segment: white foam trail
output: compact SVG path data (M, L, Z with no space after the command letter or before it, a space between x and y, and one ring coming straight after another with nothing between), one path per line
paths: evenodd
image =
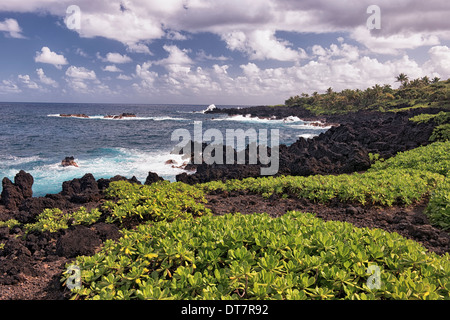
M171 121L169 120L176 121L189 121L189 119L183 118L176 118L168 116L169 117L151 117L151 120L158 121Z
M72 116L70 117L63 117L59 114L49 114L48 117L70 118L80 119L87 120L99 120L120 121L130 121L143 120L164 121L189 121L189 119L183 118L179 118L167 116L155 117L124 117L120 119L109 118L105 118L105 116L103 115L97 115L89 116L89 118Z
M209 105L206 109L200 111L180 112L181 113L191 113L204 114L208 111L211 111L217 108L214 104Z
M302 134L297 137L302 137L306 139L311 139L319 135L315 134Z
M252 117L250 114L246 114L248 115L234 115L229 117L212 119L214 121L231 121L252 122L258 123L277 124L283 124L287 123L304 122L303 120L295 116L291 116L281 119L276 119L275 117L267 118Z
M333 126L317 126L306 123L305 124L293 125L287 125L291 128L297 129L301 129L318 130L329 129Z
M39 156L23 157L18 157L9 155L7 156L0 157L0 167L7 167L25 164L42 160Z

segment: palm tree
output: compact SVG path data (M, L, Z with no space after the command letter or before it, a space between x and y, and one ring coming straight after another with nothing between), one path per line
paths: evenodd
M383 90L381 86L377 84L372 87L373 91L373 94L376 96L374 97L378 97L382 94Z
M333 93L333 90L330 86L326 91L327 94L330 95Z
M436 83L440 81L440 78L438 77L434 77L432 81L432 83Z
M401 84L404 88L408 82L408 76L406 74L402 73L401 73L396 77L396 81L401 83Z
M420 79L416 78L418 79L415 79L409 82L409 84L413 87L420 87L422 83Z
M384 84L383 87L383 93L390 93L392 92L392 88L391 85L387 84Z
M421 78L421 81L426 85L430 84L430 78L427 76L425 76Z

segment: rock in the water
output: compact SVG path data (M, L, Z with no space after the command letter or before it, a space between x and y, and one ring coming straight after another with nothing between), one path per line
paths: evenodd
M88 118L90 117L85 114L60 114L60 117L69 117L84 118Z
M78 167L78 165L75 161L74 157L72 156L70 157L64 157L66 158L62 160L61 165L65 167L68 166L73 166Z
M123 113L119 115L107 115L103 117L106 119L116 119L131 118L135 118L136 116L135 114L131 113Z

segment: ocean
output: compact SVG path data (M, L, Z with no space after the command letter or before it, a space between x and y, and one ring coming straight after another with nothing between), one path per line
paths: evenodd
M225 134L226 129L279 129L280 136L279 143L289 145L302 136L309 139L328 129L312 126L298 118L279 120L260 119L244 116L230 116L222 114L208 114L202 113L209 105L145 105L123 104L48 103L0 103L0 178L7 177L12 180L20 170L24 170L34 177L33 196L43 196L49 193L57 193L62 191L62 182L82 177L85 173L92 173L96 179L105 178L121 175L130 178L134 176L144 183L149 171L155 172L166 180L175 181L175 176L185 171L177 166L183 163L181 156L169 153L179 143L170 139L175 129L186 129L194 133L194 121L202 121L202 130L217 129ZM62 167L61 162L66 156L73 156L79 167ZM119 115L123 113L134 113L136 118L106 119L105 115ZM86 114L90 118L61 117L60 114ZM234 108L246 106L216 106L220 108ZM167 160L173 160L175 164L166 164Z

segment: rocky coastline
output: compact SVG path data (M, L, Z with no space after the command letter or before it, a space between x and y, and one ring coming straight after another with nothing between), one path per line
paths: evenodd
M290 175L305 176L319 174L338 174L355 172L367 170L371 166L370 154L377 154L381 158L387 159L399 152L410 150L419 146L429 144L429 138L435 126L433 122L417 124L408 120L412 117L425 111L421 109L416 109L405 112L360 112L343 115L335 115L314 117L310 112L304 109L283 107L268 107L262 106L243 109L215 109L207 113L224 113L231 115L249 115L262 118L274 117L279 120L291 116L296 116L309 121L318 121L332 127L328 130L311 139L300 138L290 146L279 145L279 168L278 175ZM246 156L246 164L209 164L187 165L189 169L196 170L196 174L189 174L183 173L177 176L177 180L190 184L200 183L215 180L239 179L260 176L260 164L249 164ZM434 108L426 109L426 113L438 113L442 109ZM249 152L248 147L245 153Z
M315 117L303 110L280 108L257 107L249 109L213 109L208 113L248 114L261 117L275 116L280 119L289 116L297 116L306 120L333 124L332 128L312 139L299 138L293 145L280 145L280 163L278 175L292 175L337 174L364 171L371 166L370 153L377 154L382 158L392 157L398 152L412 149L422 145L426 145L434 127L432 123L413 124L409 118L424 111L419 109L397 113L362 112L340 116ZM0 250L0 300L17 299L67 299L69 292L61 286L60 277L67 263L79 255L93 255L106 239L117 239L121 236L119 226L100 221L90 226L72 225L67 229L52 233L26 232L20 227L0 227L0 242L5 245ZM396 232L422 243L430 250L441 254L450 251L450 237L448 233L432 226L423 212L427 199L408 208L394 206L388 209L359 206L337 202L324 206L301 199L281 199L275 196L265 200L259 195L243 193L228 194L220 193L207 195L208 204L215 215L230 212L250 213L255 212L268 212L275 217L283 214L288 210L312 212L325 219L347 221L359 226L376 227ZM83 206L87 209L99 208L105 200L104 191L112 181L126 180L132 183L143 184L134 177L130 179L120 176L96 180L92 174L87 174L80 178L64 182L60 193L47 195L43 197L33 197L32 188L34 180L32 175L21 170L12 181L5 177L2 182L3 189L0 200L0 221L15 219L23 224L32 222L45 208L57 208L70 213ZM248 177L259 177L261 164L210 165L203 163L199 165L189 164L186 169L197 170L193 175L183 174L177 176L177 180L191 184L215 180L240 179ZM156 174L149 172L145 186L163 179ZM427 113L438 113L440 109L427 109Z

